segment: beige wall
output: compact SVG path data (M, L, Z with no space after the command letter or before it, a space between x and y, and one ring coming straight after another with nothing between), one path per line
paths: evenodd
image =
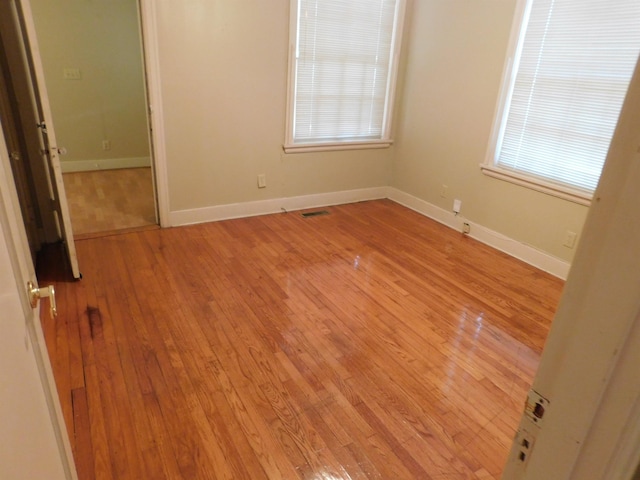
M232 203L389 185L391 176L391 150L367 150L283 155L282 149L285 133L285 124L288 58L289 0L245 0L239 1L192 0L183 2L163 1L156 3L164 116L165 120L170 210L175 211ZM267 185L265 189L257 189L257 176L266 173Z
M516 0L409 0L404 61L402 68L396 120L396 145L390 149L282 155L285 123L289 0L261 1L257 0L229 1L192 0L188 2L161 2L157 3L162 90L166 129L170 207L171 211L299 195L390 185L448 210L454 198L462 199L462 214L470 220L564 260L570 260L575 250L562 246L567 230L580 233L588 208L482 175L479 166L485 156ZM256 175L267 173L267 189L257 189ZM442 183L448 185L447 199L440 196Z
M403 86L404 92L396 138L392 186L450 211L455 197L462 200L462 215L474 222L562 259L570 261L575 250L563 246L566 230L580 233L587 211L585 207L483 175L478 166L485 158L516 1L512 0L412 0L409 6L409 27L405 45L407 60ZM443 184L448 186L447 198L440 197Z
M281 147L285 136L289 0L247 0L237 1L191 0L187 2L160 1L156 3L161 84L166 136L169 210L176 211L293 196L390 185L449 211L454 198L462 199L462 215L473 222L570 262L575 250L562 246L567 229L579 233L588 208L482 175L479 166L485 157L516 0L409 0L404 60L401 70L396 120L396 144L389 149L283 155ZM56 61L60 88L67 88L66 101L73 102L71 86L82 82L61 81L61 66L84 66L64 51ZM32 0L37 10L52 15L55 9L49 0ZM256 176L265 172L268 188L258 190ZM72 39L76 33L61 29L60 36ZM81 2L93 5L118 4L123 2ZM440 196L443 183L448 186L447 198ZM57 124L61 139L67 125ZM101 136L94 136L91 143L101 145ZM72 0L61 0L54 3L70 4ZM88 115L86 123L99 119Z
M67 148L68 154L60 158L64 162L145 157L149 156L146 110L139 30L139 20L136 0L87 1L83 0L31 0L49 96L59 145ZM78 68L82 72L79 80L65 80L63 74L64 68ZM111 150L103 151L102 140L111 140Z

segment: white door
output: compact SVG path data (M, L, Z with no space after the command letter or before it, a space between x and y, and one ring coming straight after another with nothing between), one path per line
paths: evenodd
M31 89L31 102L39 125L33 125L40 131L39 140L41 142L40 149L48 178L49 193L60 238L64 240L66 247L71 270L75 279L80 277L68 205L64 189L61 166L59 158L60 148L57 144L45 82L43 69L34 25L29 0L10 0L6 6L19 28L22 38L22 43L21 47L25 62L29 67L27 72Z
M77 479L75 468L39 319L39 307L32 310L27 293L27 282L36 280L10 167L9 158L4 137L0 134L0 313L0 406L0 477L4 480L39 479Z
M637 479L636 470L640 461L640 135L640 63L638 63L625 100L602 174L551 329L532 388L538 395L529 396L502 480L574 479L605 480Z

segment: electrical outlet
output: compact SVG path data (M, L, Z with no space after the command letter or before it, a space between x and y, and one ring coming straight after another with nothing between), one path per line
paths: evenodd
M565 235L565 239L563 245L569 248L574 248L577 238L577 234L574 232L567 230Z
M257 178L258 188L265 188L266 186L266 174L259 174Z
M66 80L80 80L81 78L81 73L80 69L76 68L64 68L63 71L63 78Z
M111 144L110 140L103 140L102 143L102 149L105 151L111 150Z
M470 223L466 222L464 222L463 225L462 233L466 235L470 234Z
M453 210L456 214L460 213L461 207L461 200L459 199L455 199L453 203Z

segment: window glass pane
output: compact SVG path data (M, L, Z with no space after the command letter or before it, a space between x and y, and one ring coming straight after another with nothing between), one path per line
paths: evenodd
M628 85L640 51L640 3L636 0L532 0L530 14L520 45L512 94L507 104L506 115L496 151L496 165L588 191L593 191L597 185Z
M391 67L393 63L393 46L398 0L298 0L298 25L295 62L295 88L292 126L294 143L309 143L383 139L388 111L388 101Z

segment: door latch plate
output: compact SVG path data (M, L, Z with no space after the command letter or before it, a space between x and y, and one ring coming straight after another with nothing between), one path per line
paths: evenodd
M550 404L549 400L544 397L534 390L530 390L527 399L525 407L525 413L534 424L541 426L546 411Z

